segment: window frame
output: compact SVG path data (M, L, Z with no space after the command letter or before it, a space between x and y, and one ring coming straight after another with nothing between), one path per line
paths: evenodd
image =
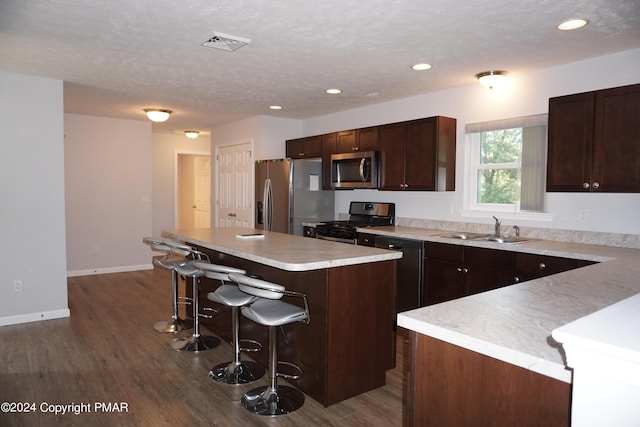
M471 124L467 124L465 128L465 161L464 176L465 180L463 208L460 213L464 217L485 217L496 214L505 217L543 221L552 221L552 215L547 212L548 206L548 195L545 190L543 194L543 211L521 211L520 206L522 183L522 166L524 159L520 162L482 164L480 154L481 133L495 130L530 127L547 125L547 114L521 117ZM503 169L505 168L518 168L520 177L520 189L517 203L512 204L498 203L478 203L478 172L483 169Z

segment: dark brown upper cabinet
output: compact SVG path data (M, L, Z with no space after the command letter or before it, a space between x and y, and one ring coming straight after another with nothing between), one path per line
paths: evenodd
M363 128L352 130L340 131L336 133L337 153L345 153L357 151L374 151L378 150L378 126L371 127Z
M455 191L456 127L456 119L440 116L378 126L378 143L381 154L381 183L380 190L395 191L413 190L430 191Z
M321 135L307 137L294 139L286 141L286 157L297 159L304 158L311 158L322 157L323 154L322 139Z
M640 192L640 83L621 87L551 98L549 102L547 177L547 192L609 192L629 193Z

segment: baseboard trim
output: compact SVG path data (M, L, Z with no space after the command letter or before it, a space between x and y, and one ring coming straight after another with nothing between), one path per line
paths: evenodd
M0 317L0 327L3 326L13 325L32 322L39 321L57 319L61 318L70 317L70 311L67 307L66 309L55 310L42 312L38 312L4 317Z
M136 271L145 270L149 270L153 269L153 264L142 264L144 265L124 266L118 267L100 268L84 270L67 271L67 277L73 277L94 275L116 273Z

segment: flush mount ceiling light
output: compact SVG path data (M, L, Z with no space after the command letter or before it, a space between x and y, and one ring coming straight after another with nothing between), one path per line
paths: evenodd
M144 109L144 111L149 119L154 122L162 122L166 121L169 117L171 115L172 111L163 109Z
M413 65L411 68L414 70L419 71L423 71L428 70L432 68L432 65L427 63L420 63Z
M476 77L481 85L485 86L492 90L492 89L501 85L506 81L506 77L508 73L505 71L488 71L477 74Z
M199 133L199 131L193 130L186 130L188 131L184 131L185 136L190 139L195 139L198 137Z
M205 42L201 44L203 46L232 52L247 44L252 40L245 38L231 35L219 32L214 32L214 35L209 39Z
M341 90L336 88L331 88L333 89L328 89L327 88L326 93L331 94L339 94L343 92Z
M563 22L556 27L558 28L556 29L565 31L578 29L587 25L588 21L584 19L572 19L574 20L570 20Z

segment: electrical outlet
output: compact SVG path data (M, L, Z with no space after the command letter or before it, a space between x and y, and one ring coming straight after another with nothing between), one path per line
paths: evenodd
M587 209L580 209L579 212L579 222L585 223L588 222L589 212L589 210Z
M22 292L24 288L24 286L22 280L20 280L16 279L15 281L14 279L14 291L17 292Z

